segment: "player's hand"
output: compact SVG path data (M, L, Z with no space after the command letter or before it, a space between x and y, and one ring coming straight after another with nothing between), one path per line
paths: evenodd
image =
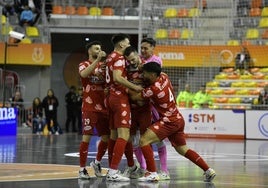
M136 85L134 89L136 92L141 92L144 88L142 86L138 85Z

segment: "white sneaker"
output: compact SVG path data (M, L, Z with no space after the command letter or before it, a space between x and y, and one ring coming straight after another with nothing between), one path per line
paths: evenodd
M211 168L209 168L206 172L205 170L204 177L204 181L206 182L210 182L215 178L216 174L216 172Z
M94 170L96 176L98 177L102 177L103 176L101 172L102 172L101 164L100 163L96 164L95 161L92 161L90 164L90 165Z
M116 173L111 175L111 174L108 173L110 172L107 173L106 178L107 181L122 182L126 182L131 180L127 177L125 177L120 173L119 169Z
M146 170L144 169L139 168L138 170L130 174L130 178L133 179L137 179L144 176L146 172Z
M135 165L131 167L127 167L124 171L123 176L128 177L128 179L131 175L132 174L138 171L139 169L139 168L135 163Z
M81 179L90 179L90 177L86 169L85 168L81 171L79 171L78 178Z
M79 188L85 188L90 187L90 180L86 179L78 179L78 182Z
M140 178L138 178L138 181L142 181L155 182L160 180L159 175L155 172L156 173L146 172L144 176Z
M169 173L162 171L161 171L158 173L159 175L160 180L170 180L170 176Z

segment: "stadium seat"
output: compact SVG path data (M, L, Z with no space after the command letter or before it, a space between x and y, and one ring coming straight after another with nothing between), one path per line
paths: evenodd
M238 87L244 87L244 82L238 81L240 82L233 82L231 83L231 87L237 88Z
M168 31L165 29L158 29L155 34L155 38L158 39L167 39L168 37Z
M218 80L227 79L227 74L217 74L219 75L215 75L215 79Z
M105 16L113 16L114 14L114 9L111 7L104 7L102 10L102 15Z
M265 75L261 73L253 75L252 74L252 79L260 80L264 79Z
M263 5L262 0L251 0L251 8L262 8Z
M175 8L167 8L164 12L164 17L167 18L173 18L177 17L177 9Z
M89 15L92 16L100 16L101 14L101 9L97 7L90 7L89 10Z
M242 75L241 74L240 79L246 80L248 80L252 79L252 75L250 74L246 74L248 75Z
M8 35L10 31L14 30L13 29L13 27L11 26L6 27L5 24L2 28L2 32L1 30L2 35Z
M233 97L235 98L230 98L228 99L228 103L236 104L237 102L237 104L241 103L241 98L237 97Z
M261 9L259 8L251 8L249 12L249 16L253 17L257 17L261 16Z
M223 91L222 89L216 89L214 90L213 90L209 93L212 95L222 95Z
M238 9L237 12L237 16L242 17L247 17L248 15L248 8L244 7L242 7Z
M190 18L195 17L199 17L200 15L200 10L197 8L192 8L189 10L188 17L192 17Z
M212 82L207 82L206 85L206 87L218 87L219 85L219 83L215 81L210 81Z
M180 18L184 18L188 17L188 11L189 13L188 9L184 8L178 10L178 15L176 15Z
M218 98L216 98L215 101L215 103L227 103L228 102L228 98L222 97Z
M126 13L126 15L131 16L139 16L139 13L137 9L135 8L129 8Z
M54 5L52 8L52 14L64 14L64 8L62 6L58 5Z
M255 90L250 90L248 94L251 95L257 95L257 97L260 93L260 90L258 89L253 89Z
M39 35L39 31L37 27L33 26L29 26L27 27L26 28L26 36L31 37L38 37Z
M240 78L240 76L236 74L230 74L232 75L228 75L227 78L228 79L232 80L236 80Z
M260 71L262 73L268 73L268 68L261 68Z
M259 23L259 20L257 18L253 17L249 17L248 19L247 17L246 26L250 28L254 28L258 27Z
M260 28L264 28L268 27L268 17L262 17L259 22L259 26Z
M254 81L249 81L251 82L246 82L244 83L244 87L252 87L253 88L257 86L257 83Z
M264 30L261 36L262 39L268 39L268 29Z
M228 46L239 46L240 44L241 43L237 40L229 40L227 43Z
M236 90L234 89L226 89L228 90L224 90L223 93L225 95L235 95L236 94Z
M245 89L241 89L236 91L236 95L248 95L249 91L250 90Z
M6 24L7 18L6 20L6 16L2 15L1 18L1 22L2 24Z
M32 42L30 38L25 37L25 38L20 41L21 44L31 44Z
M242 42L242 46L247 46L251 45L251 42L249 40L245 40L243 41Z
M66 6L65 9L65 14L69 15L73 15L76 14L76 8L73 6Z
M259 37L259 30L257 29L248 29L246 33L246 39L258 39Z
M181 39L184 39L185 40L193 38L193 34L194 35L192 30L188 29L183 29L181 35Z
M262 10L261 15L263 17L267 17L268 15L268 7L264 7Z
M81 6L77 8L77 14L80 15L88 15L89 13L89 9L85 6Z
M168 38L171 39L179 39L180 37L180 31L177 29L170 29L168 34Z

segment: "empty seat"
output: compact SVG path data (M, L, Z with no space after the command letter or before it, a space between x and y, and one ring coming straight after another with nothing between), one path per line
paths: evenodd
M257 17L261 16L261 9L259 8L251 8L249 12L249 16L253 17Z
M238 9L237 12L237 16L243 17L247 17L248 15L248 8L244 7L242 7Z
M259 37L259 33L258 29L248 29L246 33L246 39L258 39Z
M247 80L252 79L252 75L250 74L244 74L246 75L242 75L241 74L240 79Z
M181 35L181 39L185 39L185 40L193 38L194 33L193 32L192 30L188 29L183 29Z
M188 16L191 17L199 17L200 15L200 10L197 8L191 8L189 11Z
M2 27L2 32L1 30L3 36L4 35L8 35L10 31L14 30L13 29L13 27L11 26L6 27L4 24Z
M241 77L239 75L235 74L230 74L232 75L228 75L227 78L227 79L234 80L239 79Z
M77 14L80 15L88 15L89 13L89 9L85 6L81 6L77 8Z
M135 8L129 8L126 13L128 16L138 16L139 14L138 10Z
M168 31L165 29L158 29L155 34L155 38L158 39L167 39L168 37Z
M179 29L170 29L168 34L168 38L171 39L179 39L180 37L180 33Z
M250 90L248 94L251 95L257 95L257 97L260 93L260 90L258 89L252 89L254 90Z
M264 28L268 27L268 17L263 17L260 19L259 26L260 28Z
M229 98L228 100L228 103L230 103L234 104L239 103L237 104L241 103L241 98L237 97L233 98Z
M217 74L219 75L215 75L215 79L219 80L223 79L227 79L227 74Z
M164 12L164 17L167 18L173 18L177 17L177 9L175 8L167 8Z
M97 7L90 7L89 10L89 15L94 16L100 16L101 14L101 9Z
M181 18L189 17L188 16L188 9L184 8L178 10L178 15L177 16Z
M251 0L251 8L262 8L263 4L262 5L262 0Z
M209 93L212 95L220 95L224 92L223 91L222 89L217 89L213 90Z
M254 28L258 26L259 22L258 19L254 18L248 18L247 21L246 26Z
M65 9L65 14L69 15L73 15L76 14L76 8L73 6L66 6Z
M31 44L32 42L30 38L26 37L19 42L22 44Z
M268 15L268 7L264 7L262 10L261 15L263 17L267 17Z
M37 27L33 26L29 26L27 27L26 28L26 35L29 37L38 37L39 35L39 31Z
M224 90L223 93L225 95L235 95L236 94L236 90L234 89L226 89L228 90Z
M244 87L256 87L257 85L257 83L253 81L249 81L251 82L246 82L244 83Z
M236 91L236 95L248 95L249 91L250 90L245 89L241 89Z
M206 87L218 87L219 85L219 83L215 81L211 81L213 82L208 82L206 83Z
M233 24L234 27L244 27L245 25L245 21L241 18L236 18L238 19L234 19Z
M230 34L230 38L233 39L242 39L244 36L244 31L240 30L233 30L235 31L231 31Z
M239 46L240 44L241 43L237 40L229 40L227 43L228 46Z
M52 14L64 14L64 8L62 6L58 5L54 5L52 8Z
M216 98L215 101L215 103L227 103L228 102L228 98L222 97L218 98Z
M244 87L244 82L232 82L231 85L231 87L237 88L238 87Z
M245 40L243 41L242 42L242 46L247 46L251 45L251 42L249 40Z
M113 16L114 14L114 9L111 7L104 7L102 10L102 15L107 16Z
M6 24L6 17L7 16L3 15L1 17L1 22L2 24Z

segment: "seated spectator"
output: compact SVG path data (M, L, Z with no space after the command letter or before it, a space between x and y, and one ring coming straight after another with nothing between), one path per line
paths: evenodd
M0 6L4 7L2 9L2 14L6 16L7 18L8 16L9 15L14 15L15 13L15 9L14 0L0 0Z
M251 58L249 52L246 47L242 47L242 48L241 52L236 55L235 60L235 73L238 74L250 74L249 71L250 64L251 62Z
M20 18L19 22L20 26L24 27L22 26L33 26L34 22L34 15L32 11L29 7L30 6L25 6L24 10L21 12L20 17Z
M32 124L33 128L32 130L34 134L42 134L43 130L44 127L46 123L46 119L44 118L43 109L42 103L39 97L35 97L32 104Z
M185 89L184 91L180 91L176 99L177 106L178 105L180 106L178 107L192 108L193 97L194 95L190 90L190 86L189 84L185 84Z
M203 108L207 108L212 105L212 99L210 95L206 92L206 87L205 85L201 85L200 90L194 95L193 102L193 108L199 108L197 109Z
M41 9L42 5L41 0L20 0L19 9L19 13L20 15L23 11L24 10L28 8L32 11L33 15L33 21L32 25L34 25L38 20L41 14Z
M265 105L265 109L266 109L268 109L268 86L267 84L264 88L264 89L260 94L258 100L258 104L261 105ZM261 109L264 109L264 108L261 107Z

